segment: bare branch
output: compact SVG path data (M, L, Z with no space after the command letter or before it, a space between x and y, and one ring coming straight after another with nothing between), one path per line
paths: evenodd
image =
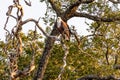
M7 16L11 15L12 9L13 9L13 5L12 5L8 7L8 10L6 14Z
M10 76L11 80L14 80L20 77L20 76L27 75L32 71L35 69L34 60L34 55L32 56L32 60L29 66L22 71L23 70L18 70L18 64L17 66L18 58L19 58L21 53L22 53L22 39L20 35L20 33L22 29L22 19L23 15L24 15L22 6L19 4L19 0L13 0L13 2L14 4L9 6L8 9L7 13L5 14L8 16L5 24L4 28L9 34L7 34L11 36L9 40L7 40L7 45L6 43L5 49L9 48L6 46L8 46L8 42L10 46L11 44L13 45L12 48L14 51L10 52L12 53L7 54L9 59L9 64L10 70L9 68L10 74ZM12 30L12 34L6 29L8 21L10 17L14 18L16 20L16 24L13 28ZM17 17L13 16L11 13L13 9L13 8L17 8L17 12L16 13ZM6 50L5 51L5 53L8 53ZM11 39L12 39L13 39L12 42ZM33 53L35 53L34 50ZM14 45L15 42L15 47ZM10 44L10 40L11 42ZM33 48L32 49L33 51Z
M7 24L10 17L10 16L16 19L15 17L11 15L12 10L14 6L12 5L11 4L8 8L8 10L6 14L8 16L4 26L4 30L6 30L9 36L10 34L9 30L7 30Z
M117 16L112 18L100 17L92 15L85 13L80 13L76 12L71 16L74 17L83 17L96 21L109 22L119 21L120 19L120 17Z
M29 22L34 22L39 29L45 36L49 38L49 37L53 39L58 40L58 38L56 36L48 35L41 27L38 22L39 21L37 21L34 19L30 18L28 19L24 21L23 21L21 25L23 25Z
M114 1L116 0L108 0L111 2L115 4L116 4L120 3L120 0Z
M109 48L107 44L107 50L105 54L106 59L108 66L109 64L109 58L108 60Z
M87 4L93 2L95 0L78 0L85 4Z
M114 66L115 65L116 65L118 61L118 54L115 54Z
M4 30L7 31L7 32L10 36L10 33L8 29L7 30L7 25L9 18L8 16L7 19L5 23Z
M79 40L78 35L76 31L74 25L73 28L71 30L71 34L74 35L75 38L78 44L79 46L80 44L80 38Z
M15 19L16 20L18 19L14 16L12 15L8 15L11 17Z
M39 22L34 19L30 18L22 22L22 26L23 25L29 22L34 22L36 25L42 32L46 37L50 37L48 35L41 27L38 23Z
M31 6L31 1L29 0L29 2L28 2L25 0L23 1L27 4L25 5Z

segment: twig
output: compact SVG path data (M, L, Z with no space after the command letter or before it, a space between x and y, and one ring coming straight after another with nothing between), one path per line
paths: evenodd
M23 21L21 25L23 25L29 22L34 22L38 28L43 34L44 35L48 38L48 37L52 38L56 40L58 40L57 36L51 36L46 33L41 27L38 22L39 21L37 21L34 19L30 18L28 19L24 21Z
M23 25L29 22L34 22L36 25L40 30L46 37L50 37L48 35L41 27L38 23L39 22L34 19L30 18L22 22L22 26Z
M109 52L109 48L108 43L106 48L107 50L105 54L106 60L108 65L109 65L109 61L108 56Z
M74 25L71 31L71 34L74 35L75 38L79 46L80 44L80 39L79 39L76 31Z
M29 0L29 2L28 2L25 0L23 1L27 4L25 5L31 6L31 1Z
M115 1L117 0L108 0L111 2L115 4L119 4L120 2L120 0Z
M99 60L97 58L88 53L84 51L80 48L78 49L82 52L80 53L84 53L85 55L90 57L94 59L95 60Z

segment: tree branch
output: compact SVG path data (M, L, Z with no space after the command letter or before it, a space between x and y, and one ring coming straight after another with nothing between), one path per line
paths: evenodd
M72 26L71 32L71 36L72 34L75 38L78 44L79 46L80 44L80 38L79 38L77 33L75 29L75 26Z
M114 64L113 69L119 69L120 71L120 65L115 65Z
M120 17L117 16L112 18L100 17L92 15L85 13L80 13L76 12L71 16L74 17L83 17L96 21L108 22L112 22L120 20Z
M51 51L55 41L55 39L51 37L47 37L45 44L45 46L44 50L42 54L42 57L40 58L38 68L33 79L34 80L42 80L44 76L45 68L46 70L47 65L50 55ZM59 34L57 30L56 29L56 23L55 23L52 31L50 35L51 36L55 36Z
M56 1L52 0L48 0L48 1L51 5L53 9L53 11L54 9L56 13L58 17L59 16L60 16L62 12L61 13L61 9L60 9L56 6L54 2Z
M29 0L29 2L28 2L25 0L23 1L27 4L25 5L31 6L31 1Z
M75 3L70 6L69 7L64 13L64 17L63 20L66 21L67 21L68 18L73 14L74 14L74 11L75 13L81 3L81 1L76 1Z
M77 1L69 6L69 7L65 12L63 18L64 21L67 21L70 17L71 19L71 15L75 13L81 3L87 4L93 2L95 0L79 0Z
M120 3L120 0L114 1L116 0L108 0L111 2L115 4L116 4Z
M42 32L47 38L48 36L47 32L46 34L45 32L38 23L39 22L34 19L30 18L22 22L22 26L23 25L29 22L34 22L36 25Z
M108 58L109 50L108 43L106 48L107 50L105 54L107 64L109 65L109 59Z
M21 25L23 25L29 22L34 22L39 29L43 34L44 35L49 38L49 37L54 39L57 40L59 39L55 36L49 35L41 28L41 27L38 23L38 21L34 19L30 18L26 20L21 23Z
M29 44L31 45L32 52L32 58L30 64L29 63L28 67L24 68L23 70L19 70L12 72L11 73L11 78L14 79L19 78L17 77L25 76L31 73L35 68L35 63L34 65L35 58L34 57L36 52L33 46L32 45L33 44ZM9 57L12 65L12 61L18 60L17 59L17 58L16 54L10 54L10 57ZM14 68L14 65L10 66L12 67L13 66Z
M78 0L85 4L87 4L93 2L95 0Z

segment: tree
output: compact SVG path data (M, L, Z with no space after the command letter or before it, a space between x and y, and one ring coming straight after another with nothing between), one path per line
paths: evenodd
M45 76L44 77L45 72L50 73L49 69L55 68L54 64L49 63L55 61L57 57L61 60L61 57L57 56L62 56L64 55L63 62L64 60L64 65L58 64L60 62L56 60L56 64L59 65L56 70L60 72L59 74L55 71L55 75L54 75L49 76L53 79L51 76L55 76L54 80L58 74L58 80L59 79L61 79L65 80L69 78L70 79L76 79L80 80L85 79L117 79L114 77L118 77L118 71L112 70L114 69L112 68L117 69L119 68L118 57L120 51L119 50L119 46L120 44L119 39L120 27L119 29L120 14L119 10L118 5L120 1L108 0L101 0L97 1L93 0L60 0L62 1L56 0L45 0L45 1L49 10L46 12L46 17L42 19L51 25L55 25L55 17L57 16L61 17L63 21L67 23L68 20L74 17L82 17L90 19L94 21L92 24L88 24L90 27L89 32L90 30L92 34L87 36L80 36L80 40L77 35L73 33L71 34L75 36L70 42L62 42L63 45L58 44L54 45L57 36L61 34L55 29L58 27L54 27L49 36L44 30L43 30L39 24L39 20L29 19L22 21L23 14L23 10L21 4L20 6L19 0L14 0L14 5L9 6L7 14L8 17L4 28L8 33L7 38L7 42L5 46L4 51L7 55L9 54L8 58L9 58L11 66L9 67L10 78L13 79L19 78L21 76L25 76L31 73L35 68L35 62L34 62L37 49L36 44L43 44L35 41L38 40L38 36L37 39L35 38L36 34L36 28L35 30L29 37L33 40L32 44L28 44L30 45L22 49L22 46L24 42L28 38L26 38L21 34L22 26L27 23L30 22L34 22L41 32L46 36L45 45L43 52L38 62L38 67L36 71L34 76L34 80L38 80L47 79L49 75ZM21 65L17 65L19 59L22 60L23 51L29 51L24 54L28 53L32 55L32 60L30 64L28 68L17 69ZM10 17L14 18L15 19L17 23L15 27L13 27L12 34L11 36L10 32L6 29L7 22L8 22ZM17 17L14 17L11 13L11 12L14 7L17 8ZM90 75L85 77L79 78L80 76ZM62 67L61 71L59 70L58 69L61 65ZM49 60L50 56L52 55L53 59ZM109 77L100 77L101 75L107 76ZM31 4L25 1L26 3L30 5ZM79 45L76 43L80 41ZM113 74L116 76L111 76L111 74ZM50 13L53 13L53 15L50 15ZM53 16L51 18L47 16ZM56 55L54 54L50 54L52 53L56 53ZM66 62L68 66L66 68ZM48 66L47 68L47 64L51 64ZM32 37L33 33L35 35ZM64 76L60 76L63 74L64 74ZM42 3L44 0L41 0ZM113 66L113 68L110 67ZM71 76L74 75L74 77ZM56 48L58 47L59 49ZM65 47L63 48L60 47ZM69 55L68 53L69 50ZM14 67L15 69L12 68ZM88 74L93 74L91 75Z
M64 6L68 8L64 8L62 5L62 1L58 2L60 1L50 0L48 0L48 1L51 5L55 12L56 12L57 16L60 16L66 23L67 21L68 20L73 17L83 17L88 18L97 22L100 24L102 22L108 22L119 21L120 19L120 17L117 15L119 14L117 10L113 10L111 9L113 8L109 7L109 3L106 2L101 0L102 1L87 0L83 1L85 0L71 1L72 2L68 1L67 5L68 4L70 5ZM34 80L36 79L40 79L41 80L43 77L43 75L45 71L46 65L47 65L50 54L50 50L52 49L53 44L55 40L48 38L46 42L47 43L45 47L45 49L43 53L43 55L39 63L38 70ZM52 36L56 36L57 32L56 34L56 29L53 29L51 33ZM96 33L95 33L97 28L99 28L100 25L97 26L99 27L95 28L93 36L94 35L96 35ZM111 15L110 12L112 13L113 11L114 11L114 12L114 16ZM108 59L107 56L108 52L106 52L106 59ZM112 0L108 1L114 3L115 1L111 1ZM88 13L83 12L81 12L85 10ZM119 4L119 1L116 1L117 4L118 2ZM88 45L87 43L88 47L91 47ZM54 4L55 3L57 4ZM103 8L104 7L106 8Z

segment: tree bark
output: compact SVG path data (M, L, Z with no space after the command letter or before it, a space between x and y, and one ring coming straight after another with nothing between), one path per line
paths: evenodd
M50 56L51 51L55 41L55 39L51 37L49 37L46 39L45 46L42 57L40 58L38 67L37 72L36 72L33 80L42 80L45 72L45 70L47 66L48 61ZM57 30L56 31L56 27L55 26L53 30L50 35L51 36L55 36L59 34Z

